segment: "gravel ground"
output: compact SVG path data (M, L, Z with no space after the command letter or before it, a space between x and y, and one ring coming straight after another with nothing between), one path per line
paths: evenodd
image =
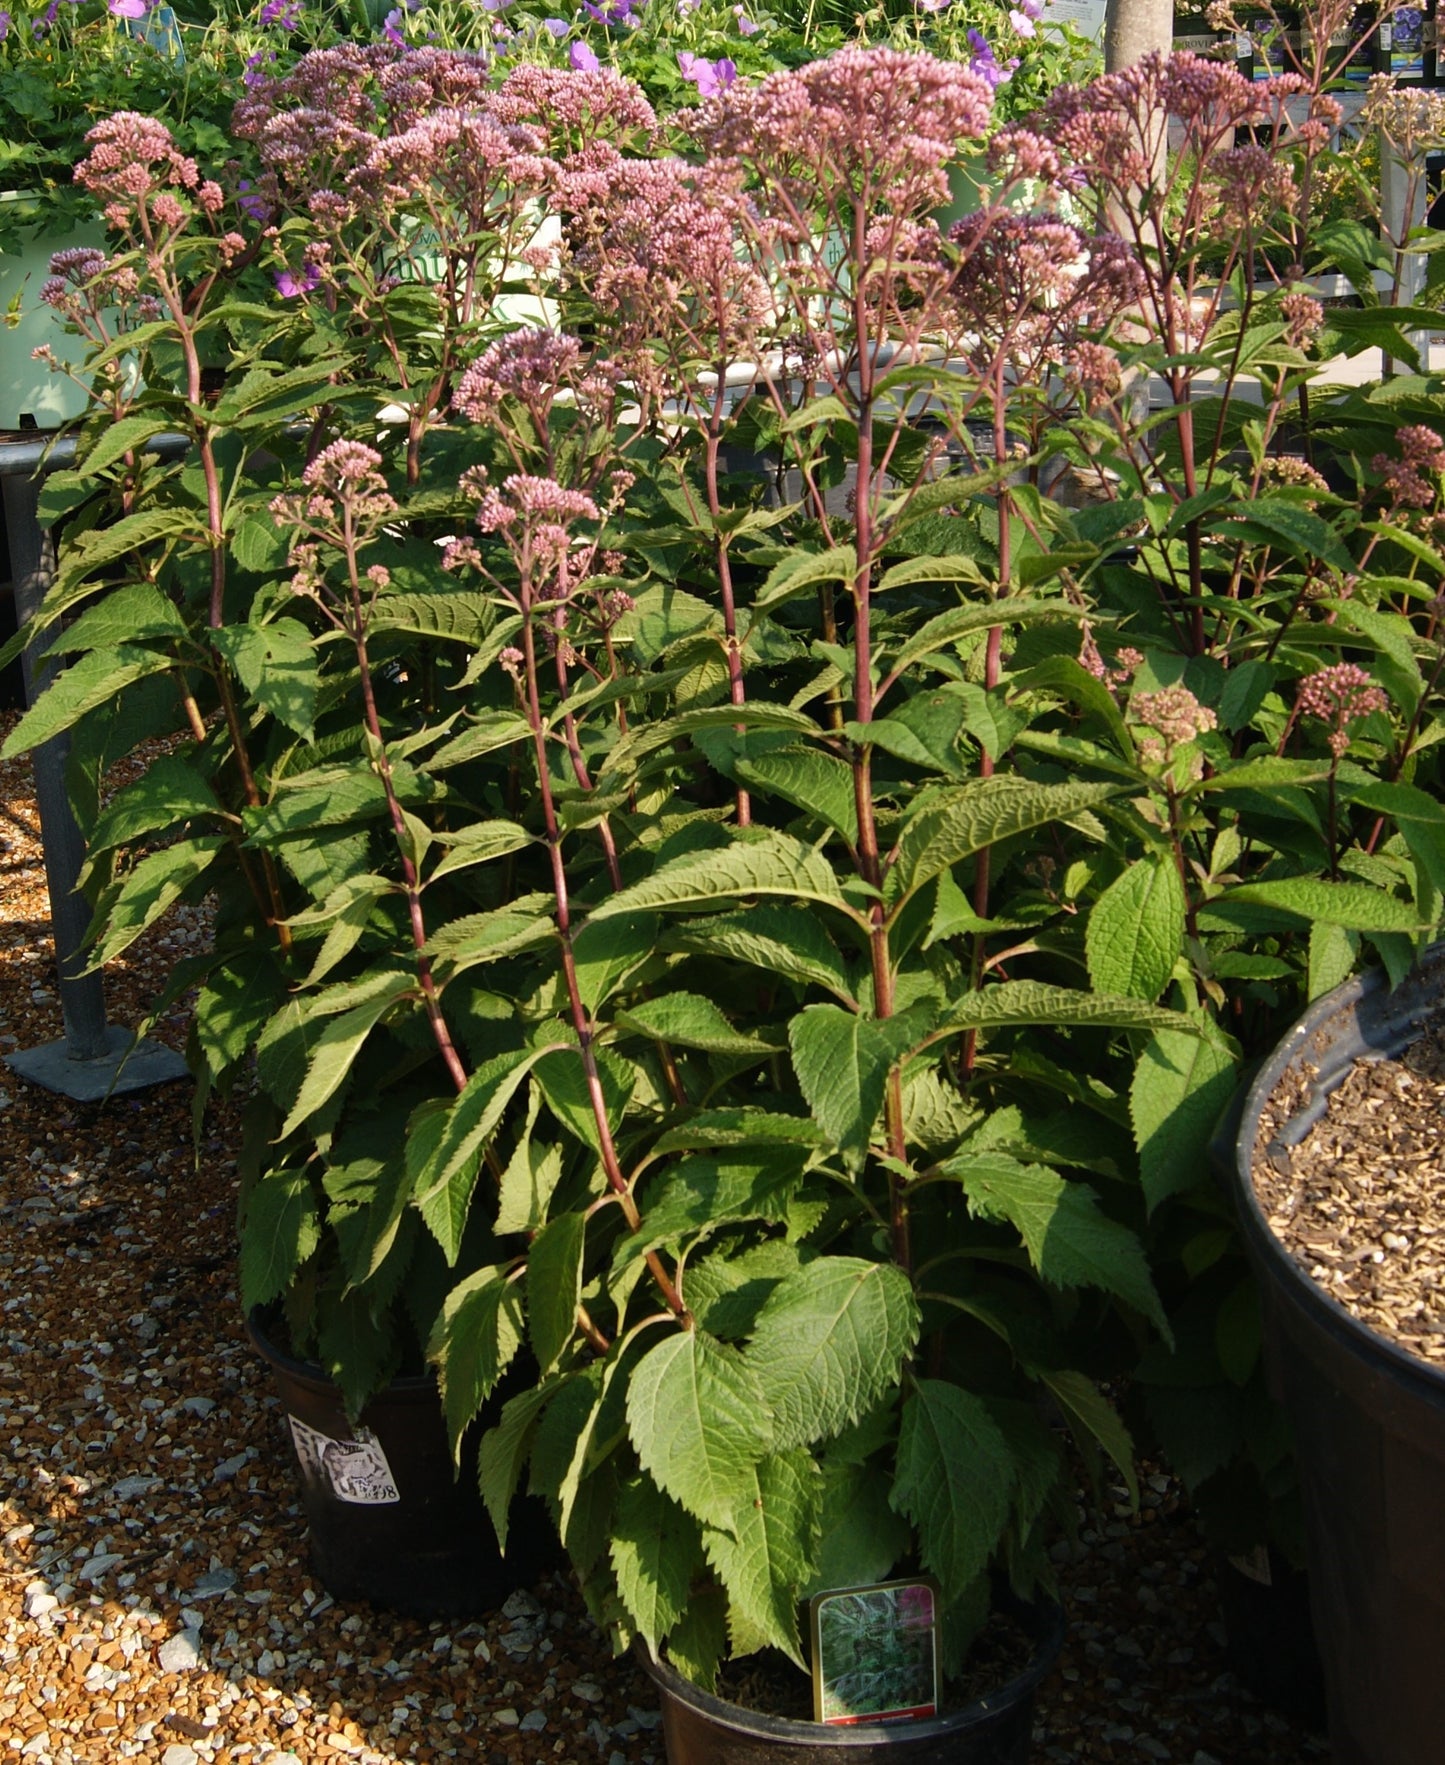
M0 1069L0 1757L56 1765L103 1765L127 1757L168 1765L318 1765L351 1757L362 1765L423 1765L452 1757L487 1765L656 1765L662 1754L651 1687L627 1662L615 1663L561 1578L544 1581L483 1622L430 1625L333 1603L309 1571L293 1461L280 1412L242 1330L233 1281L231 1123L220 1113L208 1119L199 1169L191 1161L188 1088L180 1084L104 1106L80 1106L37 1090ZM1072 1627L1063 1659L1041 1698L1034 1759L1057 1765L1298 1765L1328 1757L1324 1744L1255 1705L1226 1672L1209 1558L1169 1478L1153 1475L1142 1512L1086 1516L1078 1545L1057 1552ZM25 764L0 765L0 1053L61 1034L30 775ZM135 1023L175 959L205 934L199 915L179 915L107 974L107 1006L114 1022ZM156 1033L180 1046L185 1021L179 1012Z

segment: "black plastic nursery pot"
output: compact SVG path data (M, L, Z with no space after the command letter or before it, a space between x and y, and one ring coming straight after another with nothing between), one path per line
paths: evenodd
M1013 1613L1031 1637L1035 1648L1027 1667L996 1690L952 1712L922 1720L841 1727L764 1715L701 1691L664 1662L652 1661L639 1646L638 1657L659 1692L668 1765L1026 1765L1030 1755L1035 1694L1060 1653L1064 1632L1064 1615L1057 1606L1019 1606Z
M369 1402L355 1428L348 1422L340 1390L320 1366L293 1358L265 1333L272 1320L253 1313L246 1323L251 1339L270 1367L299 1463L313 1568L329 1593L340 1602L365 1601L391 1611L420 1618L475 1616L490 1611L558 1560L542 1505L527 1497L514 1503L505 1559L477 1490L475 1436L455 1477L437 1387L432 1377L399 1377Z
M1438 1765L1445 1751L1445 1372L1415 1358L1359 1322L1312 1281L1273 1234L1256 1197L1251 1176L1261 1114L1282 1081L1298 1087L1299 1103L1271 1146L1298 1145L1356 1059L1398 1056L1445 1003L1445 946L1435 946L1399 988L1389 989L1382 972L1352 981L1316 1002L1266 1062L1248 1093L1235 1145L1234 1177L1248 1251L1261 1287L1267 1361L1272 1385L1291 1416L1304 1499L1314 1626L1325 1674L1334 1765Z

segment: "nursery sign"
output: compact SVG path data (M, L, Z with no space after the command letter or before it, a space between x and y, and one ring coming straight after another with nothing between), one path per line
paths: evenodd
M815 1595L811 1602L814 1715L819 1723L838 1726L926 1718L938 1713L937 1583L928 1577L836 1590Z

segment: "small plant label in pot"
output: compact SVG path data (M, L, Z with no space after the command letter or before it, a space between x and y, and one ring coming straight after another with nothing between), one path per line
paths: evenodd
M357 1427L351 1439L338 1440L304 1424L293 1415L288 1418L304 1478L330 1490L337 1500L368 1506L396 1504L401 1496L380 1442L371 1429Z
M897 1580L819 1593L810 1603L815 1721L834 1726L922 1719L938 1714L937 1583L931 1578Z

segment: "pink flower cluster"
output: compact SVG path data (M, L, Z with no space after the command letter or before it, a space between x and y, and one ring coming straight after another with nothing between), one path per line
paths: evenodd
M904 212L943 202L948 194L943 168L955 155L960 142L979 139L987 127L993 99L988 83L967 68L923 54L909 54L880 47L850 47L801 68L771 74L755 85L736 84L702 104L692 131L709 153L742 161L776 185L800 176L837 190L839 185L867 204Z
M1327 744L1336 759L1342 758L1350 746L1349 724L1374 712L1388 710L1389 700L1364 669L1352 663L1339 663L1320 670L1301 681L1297 701L1300 714L1332 725Z
M1396 441L1400 454L1398 461L1382 453L1374 456L1371 467L1382 476L1382 488L1397 507L1428 509L1435 503L1438 492L1434 482L1445 469L1445 442L1434 430L1422 425L1406 425L1396 432Z
M202 207L213 213L220 205L220 191L214 184L202 185L195 161L179 152L168 128L161 120L134 112L119 112L103 120L88 132L89 153L76 169L75 180L100 200L107 221L118 230L128 230L142 210L148 209L163 228L183 226L189 211L175 191L198 192Z

